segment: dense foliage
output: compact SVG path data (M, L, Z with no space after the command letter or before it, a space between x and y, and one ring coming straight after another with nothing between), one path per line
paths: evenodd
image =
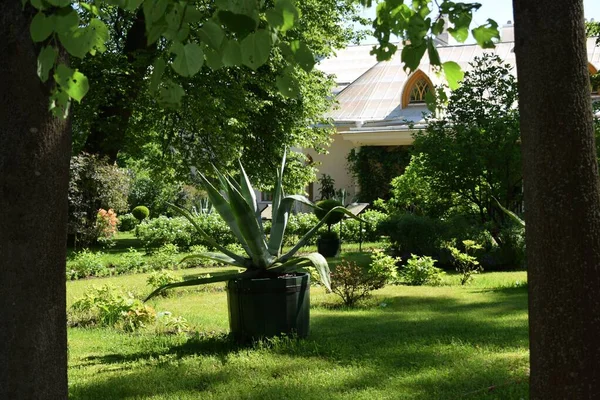
M388 200L390 197L390 183L393 178L403 174L410 160L410 152L409 148L400 146L394 147L372 146L363 146L358 151L353 148L347 157L349 165L349 170L360 187L360 191L357 196L360 202L372 203L379 198Z
M512 211L519 211L522 204L522 182L519 119L518 111L516 107L517 95L516 79L511 72L512 67L503 64L497 56L487 54L476 58L470 65L474 68L466 73L461 86L452 92L447 105L438 104L438 112L429 117L427 130L415 135L415 154L420 154L418 168L421 175L428 183L428 188L435 193L432 197L439 199L450 199L467 209L472 209L478 216L481 224L492 222L497 228L503 225L507 215L499 209L496 199L506 208ZM421 207L429 206L420 196Z
M97 215L100 209L111 210L118 213L127 211L128 207L127 198L130 182L127 172L123 169L117 167L96 156L83 153L71 158L69 189L69 222L68 226L69 234L73 235L78 243L85 245L95 242L101 234L97 226Z

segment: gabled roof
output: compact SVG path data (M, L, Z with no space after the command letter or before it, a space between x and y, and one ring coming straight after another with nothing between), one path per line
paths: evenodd
M322 61L318 68L337 77L338 89L342 88L337 94L339 106L327 115L339 125L353 125L362 126L371 122L380 121L391 124L404 120L412 122L422 122L426 107L422 105L412 105L402 108L402 94L404 86L409 77L403 69L400 58L401 48L390 61L376 62L375 57L369 54L372 46L368 46L355 46L339 51L337 57ZM465 71L471 69L469 63L476 57L488 53L495 53L508 64L515 65L514 42L501 42L493 49L483 49L476 44L443 46L438 48L441 61L456 61ZM600 47L596 46L595 39L587 39L588 59L595 68L600 70ZM442 83L441 79L430 66L428 58L424 57L419 67L430 79L434 85ZM353 78L352 83L347 82ZM513 71L516 75L516 67Z

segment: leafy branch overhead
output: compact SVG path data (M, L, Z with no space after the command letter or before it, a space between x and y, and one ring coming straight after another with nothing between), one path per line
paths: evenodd
M160 47L169 49L169 55L155 62L150 83L152 91L158 93L159 100L166 106L177 105L185 92L180 85L162 77L168 65L180 76L191 77L198 73L205 62L212 70L227 66L245 66L255 70L268 60L273 47L281 47L281 53L289 66L297 65L308 72L314 65L314 57L310 49L303 43L292 46L282 43L279 38L293 28L300 17L300 12L291 0L276 0L272 8L265 8L260 1L249 1L217 0L211 17L207 20L204 5L194 2L167 0L97 0L92 3L78 2L73 3L69 0L23 0L24 7L29 3L38 11L30 24L30 31L33 41L43 43L38 58L38 76L45 83L52 75L56 84L51 98L52 110L55 115L66 118L71 100L81 101L89 87L87 78L78 71L70 69L57 58L59 47L63 47L69 55L79 58L105 51L110 32L103 20L105 11L110 7L117 7L133 13L141 7L144 17L148 45L155 44ZM289 67L281 70L280 82L285 82L285 94L296 97L298 85Z
M44 83L52 76L56 85L51 95L51 109L56 116L67 117L71 100L80 102L90 88L87 78L76 69L69 69L58 56L60 46L73 57L81 58L106 51L106 44L109 40L109 31L103 19L107 10L113 6L128 12L143 12L148 44L169 50L166 56L155 61L149 83L151 90L164 106L177 106L186 90L179 84L165 77L169 65L177 75L191 77L197 74L205 64L214 70L224 67L243 66L256 70L267 61L275 47L285 62L276 81L279 90L284 96L295 97L299 95L299 85L294 72L296 66L306 71L311 71L315 63L315 56L303 40L295 40L294 29L302 15L293 0L275 0L270 7L265 7L265 2L256 0L216 0L210 9L198 2L167 0L92 0L88 2L73 2L69 0L23 0L23 7L30 5L38 11L31 22L30 31L33 41L41 44L38 60L38 75ZM379 42L372 51L379 61L389 59L399 47L392 42L394 35L402 39L401 55L405 69L412 71L416 69L426 52L431 64L443 71L451 88L456 88L463 75L457 63L450 61L442 63L433 38L446 28L458 42L464 42L468 36L473 12L481 6L477 3L457 3L446 0L436 3L438 11L430 9L431 2L427 0L415 0L407 3L402 0L388 0L377 4L377 18L373 21L374 34ZM499 36L496 22L489 20L484 24L470 31L479 45L485 48L492 47ZM360 0L363 5L371 5L371 0ZM287 34L293 40L281 41Z
M438 67L444 74L451 89L455 89L464 74L457 63L451 61L442 63L434 40L435 36L440 35L446 28L450 35L460 43L465 42L469 36L469 29L471 25L473 13L482 6L478 3L457 3L445 0L435 3L438 8L436 16L435 11L430 8L432 2L428 0L405 1L401 0L388 0L377 4L377 17L373 22L374 35L378 41L371 53L377 56L378 61L389 60L396 52L398 48L396 36L402 41L401 57L405 69L411 72L416 70L423 57L427 53L431 65ZM494 48L494 40L499 40L498 24L492 20L487 20L485 24L474 28L470 32L480 46L484 48ZM360 0L366 7L371 5L371 0Z

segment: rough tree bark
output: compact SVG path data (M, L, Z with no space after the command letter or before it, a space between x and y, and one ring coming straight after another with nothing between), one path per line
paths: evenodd
M34 12L23 12L21 0L8 0L3 3L0 18L0 169L0 399L67 399L66 295L65 290L67 195L71 141L68 122L53 118L48 111L48 85L41 84L36 74L36 62L39 46L34 45L29 34L29 24Z
M600 230L600 198L589 86L583 7L583 1L537 0L513 0L514 5L517 69L519 80L519 103L522 135L527 234L526 238L528 265L531 375L531 399L597 399L600 394Z

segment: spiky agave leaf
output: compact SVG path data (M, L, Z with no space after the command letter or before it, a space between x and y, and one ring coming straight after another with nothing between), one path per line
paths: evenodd
M247 265L240 264L236 259L230 257L225 254L217 252L202 252L204 253L199 253L187 256L180 261L181 264L189 260L200 259L208 259L219 263L231 265L243 268L247 268Z
M201 183L213 205L219 214L227 224L246 252L249 252L248 247L233 215L231 209L229 202L212 184L202 173L198 173ZM218 173L219 177L223 176Z
M327 261L320 253L309 253L311 254L294 257L282 263L275 264L270 270L274 272L289 273L289 272L298 271L302 268L311 266L316 269L320 277L321 281L328 291L331 291L331 283L330 272Z
M316 207L309 199L301 195L290 195L283 198L280 203L276 213L274 213L272 221L271 232L269 239L269 252L274 256L280 256L280 253L290 212L294 202L298 202L314 208Z
M235 217L237 224L249 250L248 254L252 260L255 267L260 268L265 268L272 264L274 257L269 253L264 232L259 225L256 219L255 214L251 207L245 200L243 195L229 182L227 192L233 216Z
M179 282L171 283L160 287L155 290L149 295L147 297L144 302L156 296L165 290L174 288L179 287L183 287L200 285L204 284L222 282L240 278L249 279L257 276L258 275L257 271L248 270L242 273L226 273L211 277L207 278L198 278L186 280Z

